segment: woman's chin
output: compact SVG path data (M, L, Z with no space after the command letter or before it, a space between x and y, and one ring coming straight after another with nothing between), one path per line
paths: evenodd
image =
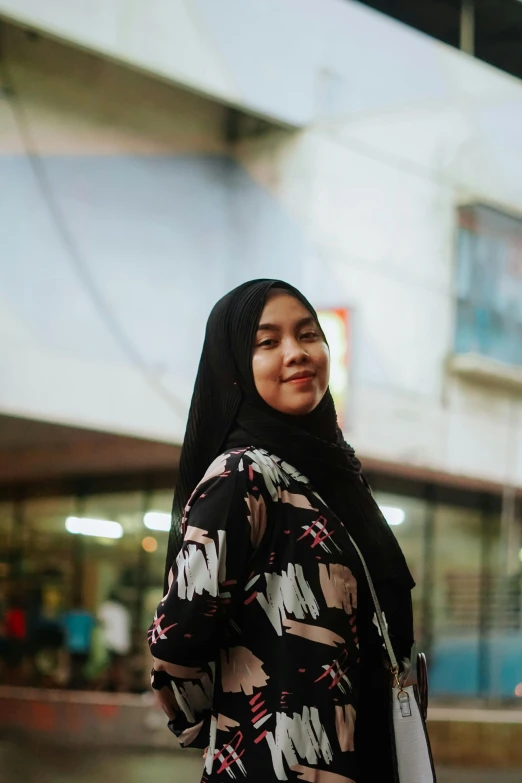
M306 401L302 399L285 405L277 410L288 415L299 416L303 416L309 414L317 407L319 400L314 397Z

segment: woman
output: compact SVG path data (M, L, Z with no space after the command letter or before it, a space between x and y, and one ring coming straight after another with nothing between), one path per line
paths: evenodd
M389 677L373 617L373 609L361 562L350 539L350 533L365 557L384 607L398 659L408 658L413 641L410 590L414 584L396 541L373 500L353 451L343 440L329 388L329 350L314 309L295 288L279 280L257 280L242 284L218 302L210 315L184 441L167 562L169 582L148 635L154 662L152 685L169 719L169 725L184 747L207 748L203 782L248 777L249 781L301 780L325 783L391 783L394 779L388 715Z

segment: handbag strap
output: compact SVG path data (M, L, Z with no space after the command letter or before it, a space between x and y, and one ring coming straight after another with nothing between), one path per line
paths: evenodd
M365 560L358 546L350 534L347 532L351 542L357 553L363 566L374 606L378 624L387 652L389 658L391 663L392 671L395 677L396 684L399 685L399 667L390 638L386 621L383 614L373 581Z
M391 669L394 676L395 684L400 687L399 676L399 667L390 638L387 625L380 604L370 572L360 549L344 525L341 520L341 524L349 538L352 545L356 551L363 567L371 595L380 632L384 642L391 665ZM314 493L328 509L329 507L318 493Z

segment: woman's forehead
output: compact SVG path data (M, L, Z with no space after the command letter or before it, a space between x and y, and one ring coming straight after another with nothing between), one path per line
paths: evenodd
M266 321L273 323L277 321L299 320L305 317L311 317L311 313L306 306L289 292L279 289L275 289L270 292L260 318L260 324Z

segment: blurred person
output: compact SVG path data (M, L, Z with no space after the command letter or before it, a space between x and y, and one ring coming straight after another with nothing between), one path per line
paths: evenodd
M7 638L15 640L21 643L25 642L27 634L27 614L25 605L25 601L21 598L16 598L11 600L5 613L4 620L5 631Z
M103 602L98 611L97 615L102 634L102 640L109 656L106 688L111 691L124 691L127 680L125 666L131 647L131 624L129 611L119 599L116 592L112 591L107 600Z
M0 682L3 681L8 644L6 636L5 616L8 605L7 596L0 586Z
M0 612L0 683L4 682L7 670L8 647L9 643L7 639L4 620L4 612Z
M3 647L5 678L10 684L25 685L30 677L26 664L27 648L27 609L25 596L16 596L8 601L2 624L4 640Z
M60 621L60 614L59 609L61 601L60 591L53 585L46 585L41 591L38 614L35 620L35 626L31 641L31 647L36 685L55 687L64 685L64 666L66 654L64 629Z
M63 684L64 645L65 637L64 629L59 621L42 616L36 629L31 645L34 673L37 685L45 687L55 687Z
M69 671L68 688L79 690L85 688L86 684L85 668L91 651L93 631L96 621L92 613L83 608L80 600L76 600L71 609L63 614L61 621L65 636L65 644L69 660Z
M371 494L353 449L344 442L329 389L329 349L314 309L298 290L281 281L257 280L241 285L218 302L210 315L189 415L174 500L174 516L169 543L165 592L148 635L153 658L152 687L183 747L205 748L205 783L221 780L224 774L255 781L323 779L362 783L392 783L394 778L390 712L390 672L373 618L374 610L364 570L350 535L360 548L375 582L387 619L397 659L407 661L413 644L411 589L414 584L400 548Z

